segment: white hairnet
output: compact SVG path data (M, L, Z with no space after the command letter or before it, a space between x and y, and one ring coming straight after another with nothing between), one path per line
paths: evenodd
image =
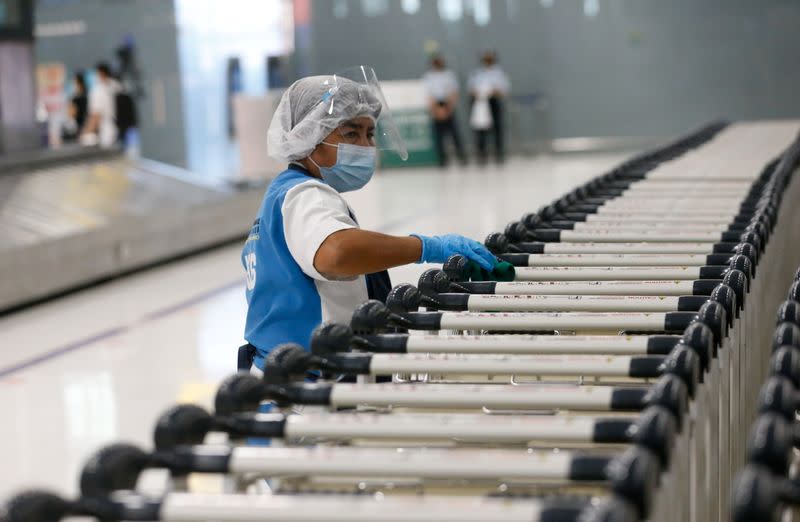
M277 107L268 130L267 144L269 156L284 161L293 161L307 157L320 142L345 121L362 116L369 116L377 121L383 107L380 93L374 93L370 87L340 76L327 75L307 77L294 82L284 93Z

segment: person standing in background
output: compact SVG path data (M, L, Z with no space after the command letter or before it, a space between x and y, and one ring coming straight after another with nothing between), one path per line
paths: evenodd
M445 167L448 162L445 140L448 134L451 136L459 160L462 165L466 164L466 156L455 118L455 110L457 106L459 95L459 84L455 73L447 68L443 57L437 54L432 57L430 70L424 74L423 80L428 96L428 104L433 123L434 138L439 160L440 166Z
M118 136L118 130L116 122L116 97L120 90L120 84L112 75L109 65L101 61L95 68L96 76L88 100L88 109L89 113L86 124L82 132L81 141L86 144L98 143L102 147L111 147L116 143Z
M86 122L88 106L87 90L83 70L75 73L73 80L73 93L67 108L67 117L63 129L62 136L64 140L69 141L76 140Z
M497 54L491 50L487 50L481 56L481 67L474 71L469 79L468 87L472 102L471 127L474 129L479 163L485 164L488 156L487 145L489 134L494 134L495 156L498 163L502 163L505 159L503 119L504 99L510 91L510 82L506 74L497 63Z
M71 115L75 121L76 125L80 130L85 125L87 114L88 99L87 96L87 89L83 71L80 71L74 74L74 91L70 104Z

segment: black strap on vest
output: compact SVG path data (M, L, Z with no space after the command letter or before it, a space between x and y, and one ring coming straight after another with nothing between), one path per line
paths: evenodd
M249 343L239 347L237 358L237 371L250 371L252 365L257 352L256 347Z
M391 281L388 271L384 270L384 271L366 275L366 282L369 299L376 299L385 303L387 297L391 289Z

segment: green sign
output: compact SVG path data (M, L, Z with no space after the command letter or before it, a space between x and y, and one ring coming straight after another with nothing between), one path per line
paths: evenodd
M386 168L403 167L412 167L438 165L438 156L435 149L431 120L428 111L424 109L416 109L408 110L393 111L392 115L397 125L400 135L405 140L409 156L407 161L402 161L396 153L389 151L381 152L381 166Z

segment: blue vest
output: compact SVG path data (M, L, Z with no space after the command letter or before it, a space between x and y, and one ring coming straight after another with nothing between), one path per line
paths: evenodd
M257 349L253 363L261 369L269 351L279 344L291 342L308 348L312 330L321 323L321 300L313 279L304 273L289 251L284 234L282 207L287 192L295 186L309 180L309 173L300 167L292 165L272 181L265 195L242 252L241 260L246 272L247 285L246 294L248 306L244 338ZM370 298L385 299L390 287L388 273L384 272L367 275L367 289Z
M308 176L299 169L289 168L272 181L267 191L243 249L241 259L246 272L248 309L244 338L258 349L253 363L262 369L268 352L278 344L292 342L307 347L310 339L310 333L321 321L321 303L313 279L303 272L289 251L284 235L282 207L287 192L295 186L309 180Z

